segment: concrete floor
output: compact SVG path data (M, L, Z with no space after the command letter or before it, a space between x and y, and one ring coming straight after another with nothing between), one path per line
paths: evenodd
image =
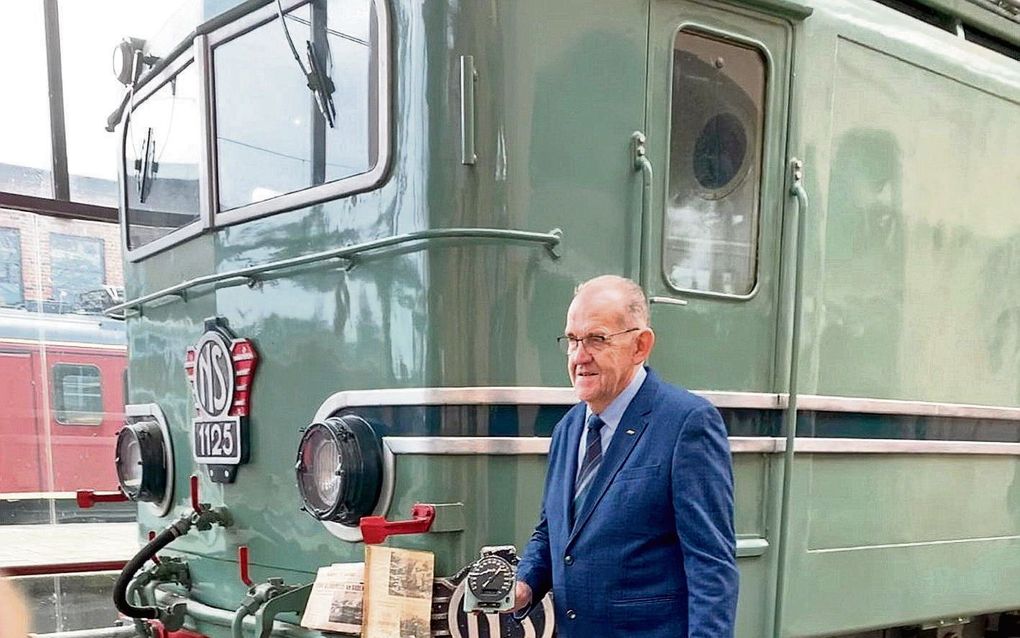
M137 536L137 525L133 523L81 523L72 524L0 525L0 571L13 567L26 567L62 563L81 563L129 560L140 547Z

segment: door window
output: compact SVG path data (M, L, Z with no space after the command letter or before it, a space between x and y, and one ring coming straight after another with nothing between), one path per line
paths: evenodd
M738 296L751 295L756 285L762 146L767 65L761 53L753 48L695 32L680 30L674 39L668 186L664 220L663 271L666 281L675 289Z

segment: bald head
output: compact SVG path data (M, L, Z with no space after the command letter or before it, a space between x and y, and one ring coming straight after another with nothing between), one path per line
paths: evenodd
M641 287L630 279L614 275L603 275L588 280L580 284L575 288L574 295L575 299L581 296L599 297L604 303L610 303L618 309L624 322L640 328L650 328L650 314L647 300Z

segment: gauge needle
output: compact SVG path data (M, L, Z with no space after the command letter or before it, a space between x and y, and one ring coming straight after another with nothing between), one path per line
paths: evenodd
M499 571L496 571L492 576L485 581L482 586L482 589L487 589L489 584L498 576L500 575Z

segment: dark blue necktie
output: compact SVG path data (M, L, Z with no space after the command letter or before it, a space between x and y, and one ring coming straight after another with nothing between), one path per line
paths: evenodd
M573 511L575 515L581 511L585 500L602 459L602 449L600 432L605 423L599 416L592 414L587 421L587 444L585 454L575 484L573 507Z

